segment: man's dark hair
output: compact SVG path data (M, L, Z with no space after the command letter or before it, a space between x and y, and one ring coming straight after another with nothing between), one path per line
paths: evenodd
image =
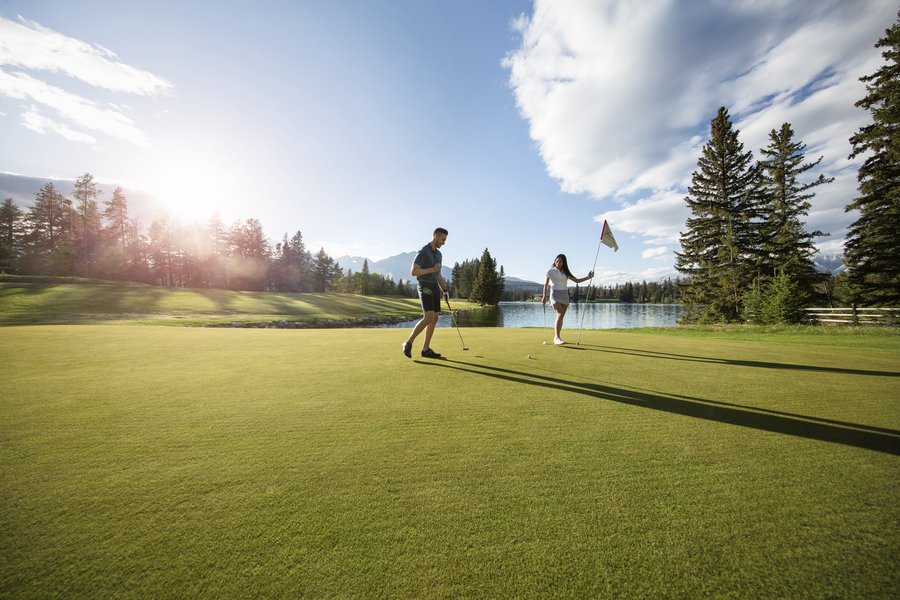
M445 228L439 227L433 231L434 235L439 234L448 235L448 232Z

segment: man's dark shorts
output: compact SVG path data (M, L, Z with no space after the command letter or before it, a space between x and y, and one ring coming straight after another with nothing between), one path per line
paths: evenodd
M418 282L417 288L422 307L425 312L432 311L440 313L441 309L441 294L439 286L437 283L432 284L423 282Z

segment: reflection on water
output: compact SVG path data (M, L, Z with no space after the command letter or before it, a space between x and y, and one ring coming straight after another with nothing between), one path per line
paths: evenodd
M643 304L592 303L588 304L571 304L564 321L564 329L578 329L583 324L584 329L601 329L675 326L683 307L676 304ZM501 302L498 306L475 311L458 313L456 317L459 327L552 327L555 314L552 308L548 305L545 312L543 306L538 302ZM441 313L438 322L438 327L452 327L453 323L449 313ZM413 327L418 319L392 326L399 328Z

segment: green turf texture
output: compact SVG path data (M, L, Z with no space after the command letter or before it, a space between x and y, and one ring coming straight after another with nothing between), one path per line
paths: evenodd
M92 280L82 281L71 278L31 278L0 275L0 326L25 324L122 323L184 325L201 325L243 322L301 321L348 319L371 316L416 318L421 316L421 306L417 298L327 293L293 293L249 292L213 289L170 288L137 284L105 283ZM474 305L462 300L453 300L453 308L474 308Z
M775 333L663 331L585 331L580 348L543 346L541 329L463 329L469 352L462 352L456 330L438 329L433 345L449 360L406 359L399 351L406 330L263 330L81 325L0 327L0 597L202 597L735 597L887 598L900 596L900 489L900 336L889 332L864 336L847 330Z

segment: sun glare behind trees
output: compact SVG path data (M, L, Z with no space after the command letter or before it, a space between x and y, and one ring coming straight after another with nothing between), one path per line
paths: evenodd
M148 167L148 188L176 220L187 222L197 221L202 222L217 212L228 218L234 218L242 212L241 207L252 205L252 198L240 198L242 186L237 185L240 172L208 152L207 148L199 148L194 152L183 152L163 157L155 164Z

